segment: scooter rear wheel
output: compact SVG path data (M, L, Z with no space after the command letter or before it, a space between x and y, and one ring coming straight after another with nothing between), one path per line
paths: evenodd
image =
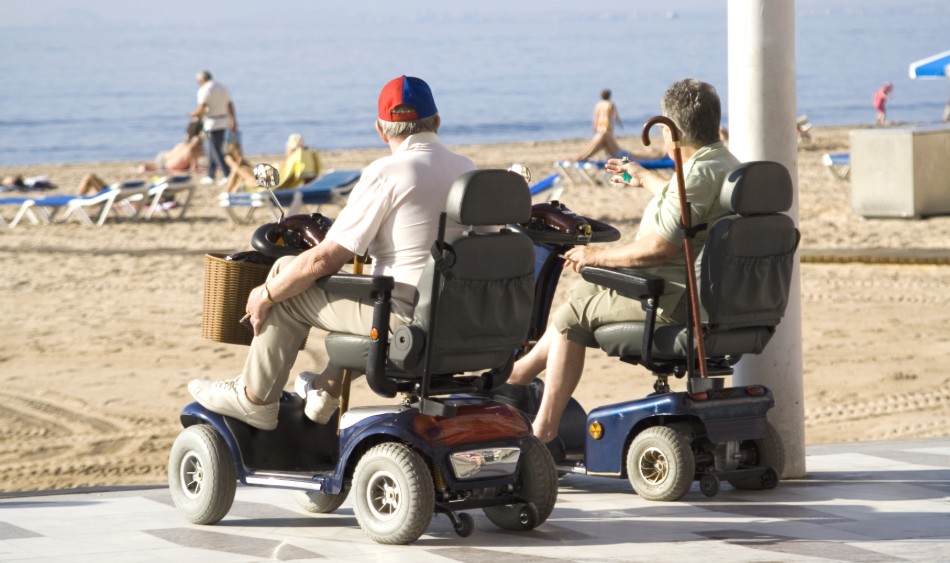
M174 504L189 521L196 524L213 524L222 519L232 506L236 488L236 472L234 463L223 440L217 432L206 424L196 424L182 431L173 444L169 458L168 471L169 487Z
M778 478L782 473L784 469L785 458L784 449L780 436L771 423L766 423L766 435L757 439L744 441L740 446L740 450L746 462L741 464L740 467L757 467L770 468L774 471L761 477L752 477L729 479L728 482L737 489L746 490L765 490L775 488L778 483Z
M431 473L424 459L414 450L402 443L388 442L371 447L362 457L356 467L353 478L354 512L361 527L370 538L381 544L408 544L419 538L429 526L435 510L435 491Z
M521 472L516 483L514 492L527 500L534 506L533 510L523 504L486 507L482 509L491 522L502 529L516 531L530 530L540 525L549 517L557 500L558 488L558 475L552 457L546 446L533 436L527 440L521 465Z
M661 501L676 501L683 497L689 489L695 477L695 461L688 438L671 428L662 426L656 426L645 429L635 437L628 451L626 462L628 478L637 494L646 500Z

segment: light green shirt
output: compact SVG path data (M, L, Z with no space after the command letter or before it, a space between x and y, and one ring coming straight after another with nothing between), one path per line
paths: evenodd
M675 174L670 182L648 204L644 212L637 238L653 234L658 234L680 248L679 252L665 264L645 271L663 277L666 281L665 289L659 304L659 315L669 318L684 297L686 289L685 258L683 248L683 234L680 229L681 219L681 209ZM720 141L699 149L683 166L686 196L691 211L691 225L696 226L705 223L710 227L717 220L730 214L719 202L721 188L728 174L739 162ZM694 271L698 277L700 263L696 259L701 253L707 239L707 229L697 233L691 245L694 262Z

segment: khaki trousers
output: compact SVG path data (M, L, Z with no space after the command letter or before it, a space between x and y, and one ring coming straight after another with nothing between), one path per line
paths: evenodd
M275 304L271 307L258 335L252 340L249 353L241 377L244 384L253 394L266 402L276 401L287 382L298 353L313 326L327 331L368 335L372 327L373 301L356 300L327 293L315 285L303 293ZM407 323L411 318L412 307L404 302L392 300L391 331ZM283 257L275 263L268 275L269 281L295 257Z
M568 340L593 348L599 347L594 337L594 331L602 325L620 322L645 321L646 315L639 301L621 296L614 291L579 278L571 287L567 301L551 314L550 322L559 333L565 334ZM671 318L657 314L657 321L661 323L685 323L687 309L687 301L684 297L678 304Z

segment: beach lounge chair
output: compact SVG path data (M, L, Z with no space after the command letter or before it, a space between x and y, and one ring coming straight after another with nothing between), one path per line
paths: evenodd
M152 219L158 212L169 218L173 218L172 211L176 211L178 220L183 218L188 208L196 187L191 176L187 175L177 175L160 178L150 186L147 196L148 207L145 213L145 220Z
M73 218L88 226L102 226L114 209L119 209L129 214L129 203L146 195L150 187L143 181L129 181L111 184L97 193L88 196L64 195L41 197L0 198L0 205L18 205L18 211L9 224L11 228L15 227L25 218L33 224L63 222ZM97 218L94 222L89 212L98 208Z
M298 214L304 205L319 205L331 203L341 204L361 175L361 169L346 170L330 171L316 179L296 189L274 190L274 194L287 215ZM271 210L275 218L280 216L280 212L276 207L270 194L266 190L258 191L230 193L220 193L218 200L220 206L224 208L233 222L239 224L250 223L257 208L265 207Z
M822 157L822 162L836 179L841 180L845 180L849 179L851 166L849 153L825 153Z
M532 198L546 193L546 200L549 201L557 199L563 191L561 174L554 173L530 186L530 194Z
M590 186L609 185L610 183L605 170L606 161L582 161L563 160L555 162L555 165L566 179L570 180L572 184L585 184ZM644 168L653 170L660 169L674 169L674 161L668 157L663 158L642 160L630 159Z

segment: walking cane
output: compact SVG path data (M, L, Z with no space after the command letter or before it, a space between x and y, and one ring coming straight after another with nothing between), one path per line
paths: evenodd
M684 233L684 253L686 261L686 274L690 316L687 323L687 332L692 331L695 336L696 352L699 357L700 378L704 380L707 376L707 371L698 296L691 244L694 234L691 229L691 215L689 205L686 197L682 157L680 142L680 133L672 120L664 116L656 116L649 119L644 125L641 138L644 145L650 145L649 131L653 125L659 123L669 127L674 149L673 154L681 213L681 227ZM691 379L694 372L694 362L691 353L692 347L687 346L688 371Z
M339 437L342 421L343 414L348 410L348 406L350 395L351 381L352 379L350 370L344 368L341 378L341 387L340 400L338 410L338 426L337 433ZM355 256L353 264L353 274L358 275L362 275L365 261L364 256Z

